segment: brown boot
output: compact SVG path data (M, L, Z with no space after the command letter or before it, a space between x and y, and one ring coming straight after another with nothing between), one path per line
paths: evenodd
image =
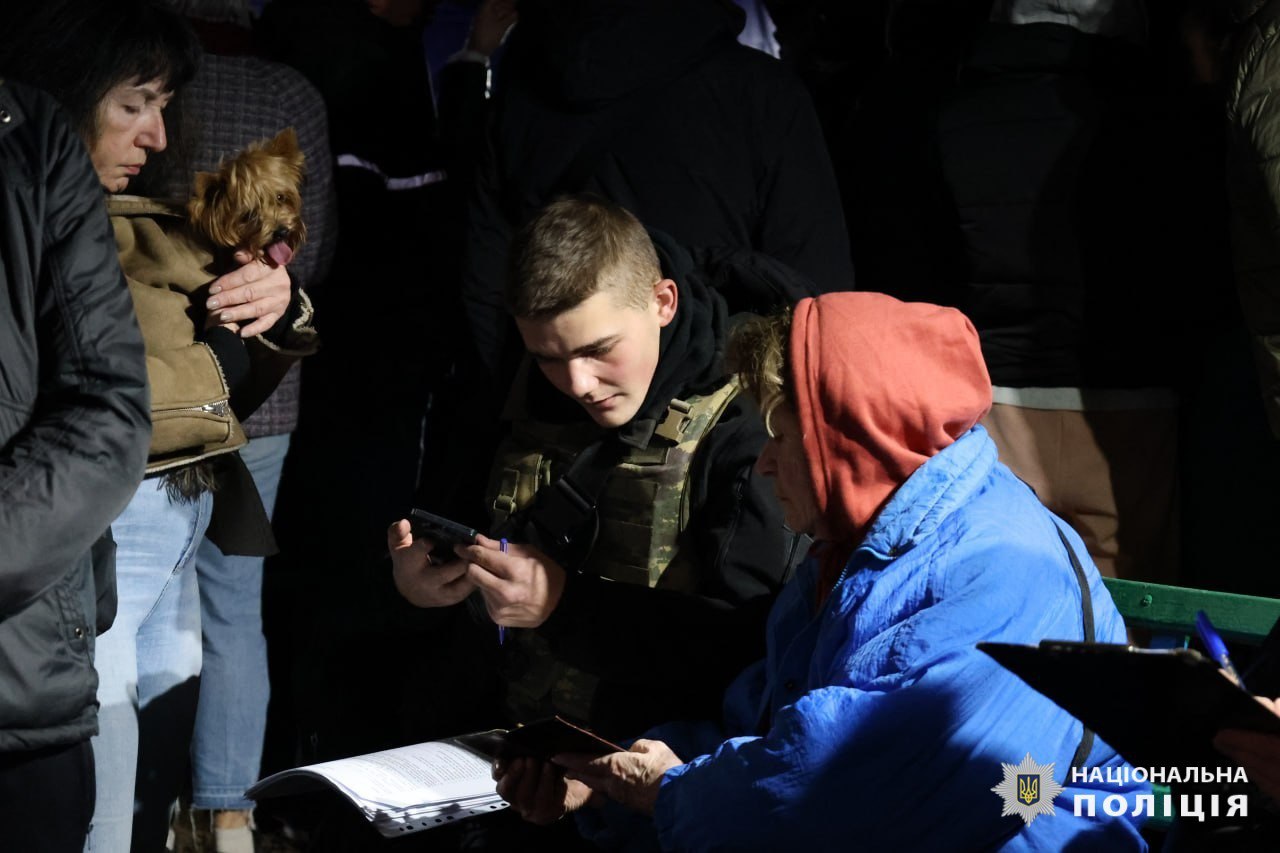
M173 853L214 853L214 840L211 819L211 812L192 808L189 803L184 800L174 809L171 821L169 840L165 848Z

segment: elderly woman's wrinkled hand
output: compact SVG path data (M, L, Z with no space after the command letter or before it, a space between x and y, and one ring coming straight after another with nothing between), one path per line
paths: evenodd
M259 260L251 260L237 269L218 278L211 283L206 306L212 322L221 325L239 324L239 334L243 337L251 337L268 331L287 310L292 298L292 292L289 275L284 267L273 267ZM243 258L239 252L236 260Z
M653 815L662 778L668 770L685 763L662 741L640 739L636 741L628 752L618 752L596 758L579 755L558 755L552 760L567 768L566 779L580 782L637 812L647 815Z
M587 804L593 792L583 783L565 779L562 768L531 758L519 758L510 760L497 760L493 767L493 776L497 783L497 793L526 821L541 825L550 824Z

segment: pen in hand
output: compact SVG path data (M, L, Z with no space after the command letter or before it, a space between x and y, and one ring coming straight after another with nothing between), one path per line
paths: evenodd
M499 624L498 629L498 637L499 645L503 645L505 642L505 627ZM500 539L500 548L502 553L508 553L508 540L504 537Z
M1229 656L1225 643L1212 624L1204 610L1199 610L1196 615L1196 627L1199 637L1212 658L1221 668L1241 689L1247 689L1242 678L1236 669Z

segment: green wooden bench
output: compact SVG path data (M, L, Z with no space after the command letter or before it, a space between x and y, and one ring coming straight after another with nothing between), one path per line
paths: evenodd
M1265 638L1280 617L1280 599L1275 599L1109 578L1105 578L1104 582L1127 626L1151 632L1153 647L1186 647L1195 633L1196 611L1203 610L1226 641L1238 644L1257 645ZM1146 823L1149 829L1166 830L1175 815L1166 813L1157 815ZM1157 808L1162 810L1167 786L1156 785L1155 789Z

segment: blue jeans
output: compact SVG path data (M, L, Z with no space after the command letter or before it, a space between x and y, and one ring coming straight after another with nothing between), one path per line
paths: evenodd
M207 538L198 547L196 566L199 579L204 662L191 756L193 768L193 806L202 809L250 809L254 805L242 795L259 777L269 694L266 645L262 630L261 603L263 558L225 555ZM254 480L268 514L272 514L290 436L255 437L240 453Z
M200 613L196 574L190 565L210 519L212 496L207 493L192 501L171 501L160 476L146 479L111 528L117 544L118 611L113 626L96 640L95 666L99 679L99 734L92 739L96 772L96 807L86 850L119 853L131 849L131 839L144 849L159 849L165 839L132 838L136 812L162 813L176 794L171 784L185 769L185 753L173 751L171 744L189 736L190 713L183 710L193 703L201 666Z

